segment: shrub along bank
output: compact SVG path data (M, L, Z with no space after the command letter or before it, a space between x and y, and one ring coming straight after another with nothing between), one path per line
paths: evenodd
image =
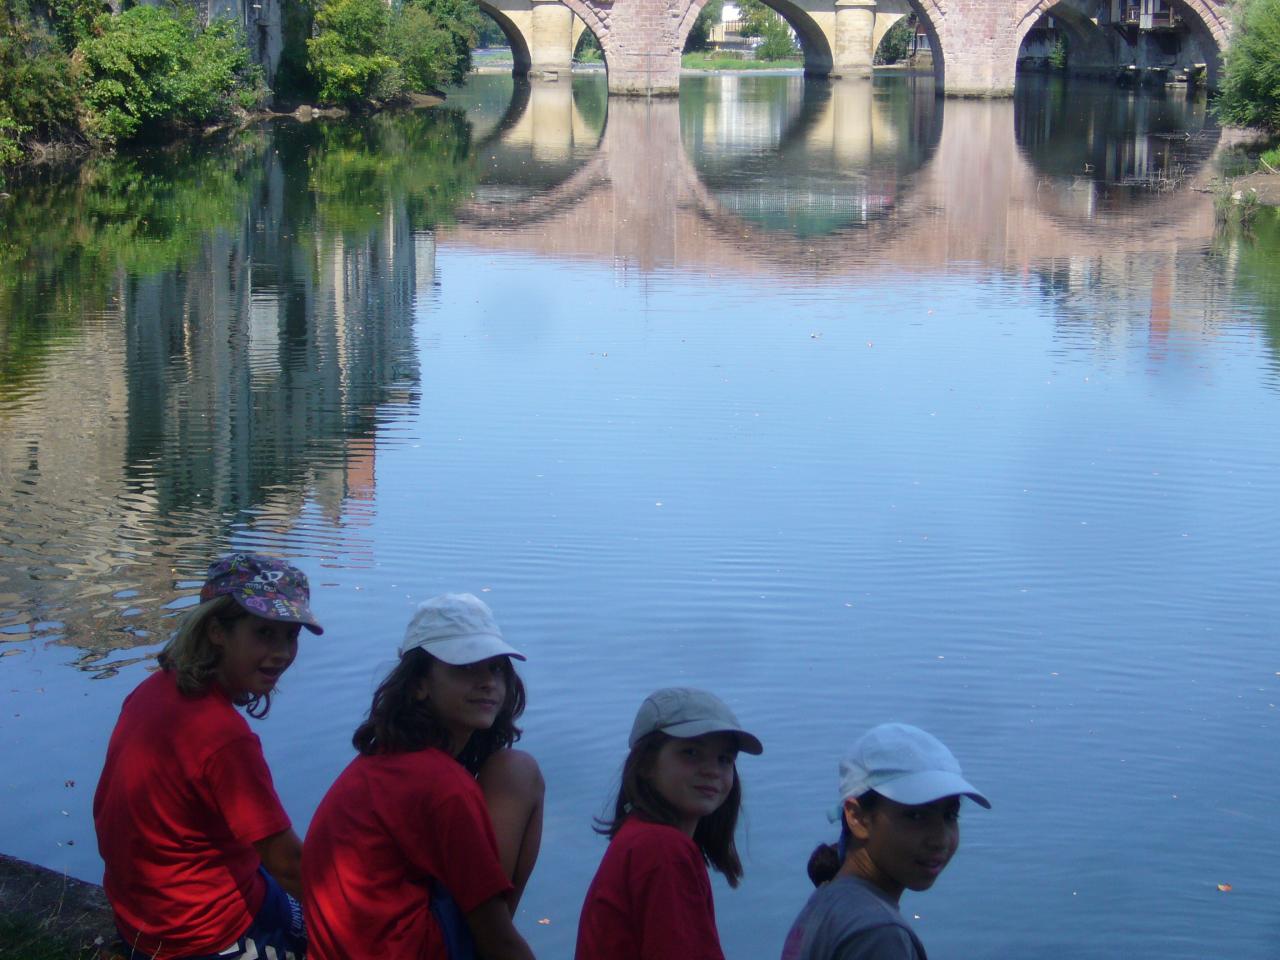
M1280 132L1280 0L1237 0L1233 14L1233 32L1225 57L1221 91L1216 107L1219 118L1230 125L1259 127L1274 132Z
M104 0L0 0L0 159L0 173L40 153L49 143L78 149L107 148L134 141L168 139L242 115L279 94L347 105L370 101L390 101L410 93L429 93L461 80L470 68L470 50L477 38L481 15L473 0L399 0L389 7L384 0L295 0L287 5L286 43L276 92L266 88L261 70L252 63L240 26L230 19L201 24L189 0L173 0L162 6L132 6L116 16L107 12Z

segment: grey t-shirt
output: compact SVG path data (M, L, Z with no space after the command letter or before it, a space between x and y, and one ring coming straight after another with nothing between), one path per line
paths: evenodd
M928 960L923 945L896 907L883 892L868 882L856 877L842 876L816 889L795 921L783 948L782 960Z

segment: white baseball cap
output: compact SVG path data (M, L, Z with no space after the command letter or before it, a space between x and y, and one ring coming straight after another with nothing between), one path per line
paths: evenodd
M446 663L457 666L479 662L497 656L507 656L524 661L526 657L505 642L491 610L482 600L469 593L446 593L421 602L408 626L400 650L401 656L413 649L420 648Z
M988 799L962 776L960 765L950 750L935 737L918 727L900 723L886 723L873 728L856 741L849 754L839 764L841 798L859 797L871 789L895 802L910 805L926 804L948 796L967 796L985 808L992 807Z

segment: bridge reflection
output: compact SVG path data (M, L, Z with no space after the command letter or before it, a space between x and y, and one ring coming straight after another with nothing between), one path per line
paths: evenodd
M543 106L539 116L504 123L486 147L492 157L520 156L519 164L489 163L474 201L459 211L457 225L440 234L440 242L633 263L643 269L660 267L838 278L868 271L954 270L963 262L978 268L1026 268L1037 261L1165 249L1213 235L1213 210L1208 196L1179 188L1209 162L1219 135L1201 108L1170 102L1098 100L1081 114L1078 105L1032 112L1025 101L939 101L926 77L912 83L851 80L816 83L788 77L687 81L680 102L612 100L599 143L583 152L585 124L576 98L559 93L541 100L537 83L526 101ZM531 183L557 183L534 191Z

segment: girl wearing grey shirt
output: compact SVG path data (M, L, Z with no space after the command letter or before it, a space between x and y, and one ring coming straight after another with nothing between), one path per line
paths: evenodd
M962 776L958 762L943 744L927 732L905 724L878 725L860 738L840 765L841 835L837 845L819 845L809 860L808 873L817 888L798 916L783 947L782 960L927 960L924 947L897 907L903 890L924 891L931 887L958 849L960 803L962 795L989 809L991 803Z

